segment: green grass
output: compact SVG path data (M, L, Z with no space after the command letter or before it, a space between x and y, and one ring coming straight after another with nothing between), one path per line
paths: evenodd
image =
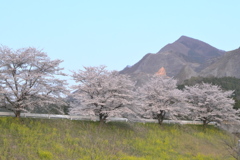
M202 126L193 126L165 125L161 128L156 124L118 123L109 123L99 127L99 122L87 122L81 121L59 120L37 119L17 119L9 117L0 117L0 160L35 160L39 159L68 160L229 160L233 159L230 155L222 141L231 138L228 134L210 125L203 133Z

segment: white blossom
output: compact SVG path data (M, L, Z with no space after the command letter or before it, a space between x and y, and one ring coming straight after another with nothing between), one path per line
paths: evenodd
M167 114L172 118L174 119L181 114L185 113L186 112L184 106L183 108L184 99L184 95L182 91L177 89L177 81L171 78L160 76L154 76L153 78L140 88L138 89L141 105L143 110L143 114L145 117L158 119L159 124L161 125L163 120Z
M57 75L66 76L60 71L64 69L59 67L59 65L62 61L60 60L50 60L47 54L34 48L22 48L15 51L7 47L2 46L0 49L0 99L1 97L0 106L12 111L15 113L16 117L20 116L21 111L31 111L36 107L40 107L44 109L50 104L57 104L64 101L59 100L66 91L65 87L66 83L64 80L60 80L54 77Z
M127 75L120 74L115 71L107 71L105 66L101 66L97 67L84 67L84 70L80 70L77 72L73 72L72 78L79 84L73 87L74 91L73 95L76 101L76 102L70 110L70 114L95 115L99 116L100 122L105 122L107 117L114 116L119 116L126 112L133 112L126 106L132 103L134 83L131 81Z
M222 90L219 86L206 83L201 83L203 84L197 84L193 86L185 86L185 90L184 90L188 102L191 106L191 112L190 116L195 120L202 120L204 125L206 125L211 122L214 121L220 122L226 120L237 120L238 118L236 115L237 111L233 109L234 101L231 97L234 91L230 90L231 91L226 91Z

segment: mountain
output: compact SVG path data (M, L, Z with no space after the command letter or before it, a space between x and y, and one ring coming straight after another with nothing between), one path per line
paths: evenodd
M240 48L232 51L230 51L228 52L221 57L216 61L201 71L198 75L204 77L233 77L240 78L240 69L239 71L240 65Z
M187 65L188 66L184 66L180 71L174 78L177 79L179 84L181 84L185 81L183 80L190 79L192 77L196 77L197 75L197 74L192 68Z
M166 71L167 76L172 77L178 75L181 70L186 66L190 67L194 71L202 70L209 65L211 65L206 62L210 59L216 58L221 56L226 52L213 47L206 43L199 40L184 36L182 36L173 43L167 45L161 49L155 54L149 53L144 56L141 60L132 66L124 68L120 73L125 74L131 74L129 75L135 74L139 75L143 74L150 74L152 75L159 71L160 68L164 67Z

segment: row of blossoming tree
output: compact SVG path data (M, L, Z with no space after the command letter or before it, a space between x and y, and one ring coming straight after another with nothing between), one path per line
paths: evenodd
M231 120L235 121L239 119L238 112L233 109L234 100L231 97L234 91L224 91L218 86L205 83L199 84L192 86L186 86L184 90L177 89L177 81L171 78L159 76L154 76L142 86L136 87L135 83L126 75L120 74L116 71L108 71L105 66L93 67L84 67L84 69L73 72L71 76L75 81L77 85L72 86L72 91L67 91L67 84L65 80L61 80L55 76L67 76L62 72L63 68L58 67L62 60L52 60L43 52L34 48L24 48L17 50L13 50L7 47L2 46L0 49L0 107L13 111L18 118L22 111L30 111L37 107L41 107L41 109L48 109L51 103L57 106L66 104L66 96L72 96L74 101L71 103L70 114L99 116L100 122L105 123L108 117L116 116L120 116L124 114L133 114L141 117L157 119L160 125L161 125L166 116L171 119L177 119L182 117L194 120L202 120L204 126L213 121Z

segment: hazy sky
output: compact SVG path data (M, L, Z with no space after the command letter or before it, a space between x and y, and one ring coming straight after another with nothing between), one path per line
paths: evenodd
M84 66L90 66L107 65L109 70L121 70L127 65L133 65L142 58L145 54L158 52L163 46L176 40L182 35L184 35L204 41L217 48L228 51L240 47L240 0L143 0L45 0L0 0L0 44L16 49L29 46L44 50L53 59L61 59L65 61L61 64L67 71L80 69Z

